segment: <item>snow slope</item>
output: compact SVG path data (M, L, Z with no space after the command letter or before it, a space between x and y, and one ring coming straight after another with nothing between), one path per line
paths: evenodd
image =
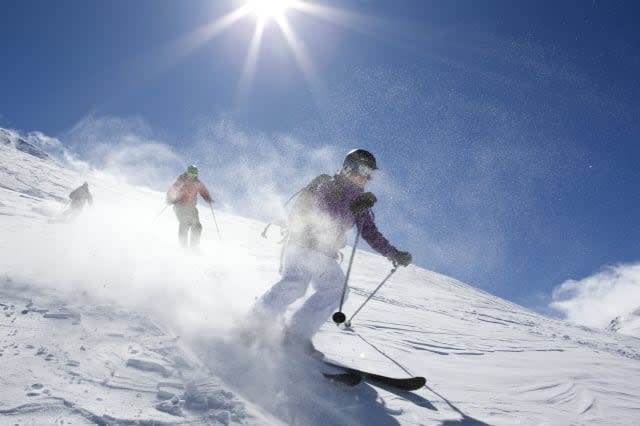
M323 380L317 362L283 350L276 344L250 344L237 337L245 310L277 277L279 250L276 237L261 239L262 223L216 211L222 238L217 237L212 217L206 208L199 208L204 230L201 254L184 253L177 245L177 224L171 210L162 211L164 194L128 185L116 177L94 172L84 176L8 144L0 144L0 329L0 424L208 424L387 425L638 424L640 409L640 339L612 332L590 329L547 318L445 276L413 266L400 269L357 316L350 331L327 322L313 343L333 359L394 376L425 375L428 385L415 392L402 392L364 383L352 389ZM359 251L353 265L351 294L343 310L349 317L389 271L391 265L378 255ZM73 223L50 224L47 220L63 211L68 193L87 179L96 202Z
M3 145L13 147L18 150L39 158L43 160L48 160L49 156L45 152L29 143L25 140L17 133L6 129L0 128L0 145Z
M611 321L607 328L608 330L640 338L640 306L633 311L623 315L618 316Z

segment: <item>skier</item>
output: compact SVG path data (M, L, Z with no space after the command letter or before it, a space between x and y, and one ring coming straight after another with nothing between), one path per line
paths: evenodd
M340 249L346 245L346 233L355 225L370 246L395 264L407 266L413 261L410 252L397 250L377 229L371 209L376 200L374 194L363 190L377 168L375 157L368 151L361 149L354 149L347 154L342 167L333 177L327 176L313 191L312 209L305 209L304 217L289 221L281 279L259 298L249 312L250 323L260 324L281 317L292 303L304 296L310 283L315 291L292 316L284 334L284 343L313 354L312 337L329 317L340 301L345 276L338 262Z
M167 204L172 204L179 223L179 240L183 247L189 247L195 250L199 247L202 226L199 220L199 215L196 206L198 192L207 203L211 204L213 201L208 190L205 186L198 178L198 168L194 165L190 165L185 173L179 176L176 181L167 192L166 199ZM190 231L190 245L189 242L189 229Z
M91 206L93 202L93 197L89 190L87 182L84 182L81 186L75 189L69 194L70 202L70 207L64 212L62 213L60 221L65 222L74 220L82 211L84 207L87 203Z

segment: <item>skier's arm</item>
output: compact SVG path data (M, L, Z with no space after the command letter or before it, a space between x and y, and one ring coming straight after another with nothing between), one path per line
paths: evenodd
M167 205L168 204L174 204L178 198L179 194L180 191L183 185L181 178L178 178L175 183L171 186L167 193L166 198Z
M361 231L363 237L369 244L373 248L381 254L389 259L395 265L407 266L412 263L412 255L406 251L401 251L392 246L388 241L377 229L375 224L373 212L369 209L363 216L359 222Z
M205 185L200 182L199 187L199 192L203 199L208 203L212 203L213 201L209 192Z
M363 212L357 220L356 224L360 230L363 239L376 251L386 257L387 257L392 253L397 250L382 234L376 227L374 213L370 210Z

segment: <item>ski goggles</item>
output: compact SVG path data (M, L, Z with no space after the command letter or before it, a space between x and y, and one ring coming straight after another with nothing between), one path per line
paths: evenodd
M198 172L195 172L189 171L188 170L187 175L191 177L195 177L198 176Z
M376 170L363 164L356 163L351 161L346 163L346 166L353 172L359 176L368 180L371 180L375 171Z

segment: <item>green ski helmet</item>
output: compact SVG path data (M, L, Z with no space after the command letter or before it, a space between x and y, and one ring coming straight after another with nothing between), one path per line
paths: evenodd
M197 166L193 165L189 165L187 169L187 174L193 176L197 176L198 174L198 170Z

